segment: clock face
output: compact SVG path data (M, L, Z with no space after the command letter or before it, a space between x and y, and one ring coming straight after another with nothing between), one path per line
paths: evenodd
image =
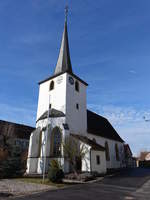
M70 75L69 77L69 82L72 86L74 84L74 80Z
M60 84L63 80L63 76L59 76L57 79L57 83Z

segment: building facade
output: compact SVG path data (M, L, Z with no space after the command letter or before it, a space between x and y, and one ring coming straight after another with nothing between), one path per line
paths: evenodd
M80 147L84 144L88 150L86 155L82 161L82 171L96 171L100 173L105 173L107 169L124 167L124 147L123 149L124 142L122 139L111 125L107 119L91 111L87 110L87 103L86 101L87 97L86 92L88 84L74 73L72 68L69 49L67 26L67 18L66 16L59 55L54 74L45 80L39 82L39 94L36 125L36 130L31 134L29 148L27 164L27 174L42 174L44 169L44 161L46 161L46 173L47 171L51 160L56 159L59 161L63 169L66 173L71 171L70 164L64 154L63 144L66 142L67 138L73 138L78 141L79 147Z
M18 146L22 153L23 152L28 151L29 141L31 133L35 128L28 126L20 124L10 122L2 120L0 120L0 160L5 160L8 155L8 146L11 147L13 147Z

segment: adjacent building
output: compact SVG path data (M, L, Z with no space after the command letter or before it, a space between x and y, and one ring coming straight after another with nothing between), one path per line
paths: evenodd
M27 151L28 149L29 144L29 140L31 133L35 128L28 126L11 122L6 121L2 120L0 120L0 159L2 159L6 158L7 154L7 150L8 146L5 144L8 144L12 146L19 146L22 152L23 151Z

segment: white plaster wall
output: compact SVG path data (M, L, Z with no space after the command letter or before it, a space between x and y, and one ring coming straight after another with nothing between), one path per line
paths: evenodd
M95 172L95 171L99 173L106 173L106 162L105 151L99 151L91 150L91 147L88 145L81 142L80 147L83 145L84 145L84 149L86 153L84 158L82 160L82 171ZM96 160L96 156L99 155L100 157L100 165L97 165Z
M51 136L52 131L57 125L60 129L62 134L62 139L64 143L65 137L67 137L69 135L69 131L64 129L63 124L64 123L65 123L66 118L64 117L60 117L58 118L52 118L48 120L47 119L41 120L37 122L37 127L40 127L41 129L45 127L47 127L47 123L51 125L50 126L48 132L47 131L47 130L42 131L42 138L41 151L39 159L38 157L37 172L39 174L41 174L43 170L44 162L44 158L46 154L46 173L48 170L50 162L53 159L58 159L65 173L69 172L69 168L68 163L64 158L50 158L50 154ZM63 155L63 147L62 149L62 157ZM46 136L47 138L47 143L46 140Z
M70 84L68 80L70 75L68 73L67 76L67 82L66 91L67 89L66 98L66 121L69 125L70 132L74 134L86 135L87 123L87 115L86 98L86 86L82 83L79 80L79 92L75 90L75 84L73 85ZM76 104L78 103L79 105L79 109L76 108ZM75 83L76 79L72 76L72 77L74 80Z
M39 132L35 132L35 131L31 133L29 144L28 157L38 157L39 155L38 156L39 152L39 144L40 134L40 130Z
M91 150L91 171L95 172L93 171L95 171L99 173L104 174L106 173L106 160L105 151L101 151ZM98 166L96 158L97 154L100 158L100 163Z
M47 127L47 123L50 124L50 127L47 133L47 128L46 130L42 132L42 143L41 152L41 156L44 156L45 154L45 147L46 149L46 156L49 157L50 155L50 151L51 135L53 128L55 128L57 125L60 129L62 134L62 137L63 141L66 135L67 136L68 135L68 131L64 129L63 124L66 120L65 117L61 117L57 118L53 118L49 119L49 123L47 120L48 119L40 120L37 124L37 126L42 128L41 129L45 127L45 128ZM46 140L46 136L47 138L47 143ZM45 146L46 144L46 148Z
M65 73L61 75L43 83L39 85L39 96L37 114L37 120L47 109L48 111L49 103L49 93L50 95L50 102L53 108L57 109L65 113L66 115L66 123L68 123L69 127L71 133L78 134L84 134L86 133L87 125L87 117L86 96L86 86L82 83L79 80L79 91L78 93L75 89L75 84L71 85L69 82L69 76L71 76L67 73ZM52 82L53 80L55 84L54 89L49 92L49 88L51 80ZM79 111L76 107L77 102L79 105ZM74 80L75 83L76 79L72 76ZM60 78L63 79L59 83ZM38 127L38 124L35 126Z
M82 171L86 171L90 172L91 171L91 167L90 164L91 166L90 157L90 149L91 147L90 146L85 144L81 142L80 149L82 145L84 145L86 154L85 155L85 156L82 160Z
M88 137L91 139L95 138L97 143L103 146L104 147L105 147L105 143L107 140L109 147L110 161L108 161L107 160L106 165L108 169L113 168L118 168L123 167L123 164L122 164L124 160L123 144L123 143L116 141L101 137L102 136L98 136L91 134L88 133ZM116 158L115 148L115 144L119 145L118 146L119 151L119 155L120 161L117 161Z
M39 127L39 131L33 131L31 134L29 144L28 154L27 163L27 168L26 173L29 174L36 173L37 171L38 162L39 152L40 131L40 129Z
M26 173L28 174L32 174L37 173L38 159L39 158L27 158L27 168Z
M69 172L64 170L66 170L66 168L64 166L65 160L64 162L64 158L46 158L45 167L45 172L47 173L49 169L51 161L53 160L57 160L62 168L62 170L63 168L65 173ZM40 157L39 159L38 157L38 165L37 172L38 174L42 174L44 169L44 157Z
M66 102L66 73L65 73L61 75L45 82L39 85L39 97L38 102L37 115L37 119L49 108L49 104L51 103L53 109L54 108L60 110L65 113L66 113L66 106L65 108ZM53 81L54 81L54 89L50 91L49 90L50 82ZM61 82L60 80L61 78ZM49 97L50 94L50 98ZM50 99L50 102L49 101Z

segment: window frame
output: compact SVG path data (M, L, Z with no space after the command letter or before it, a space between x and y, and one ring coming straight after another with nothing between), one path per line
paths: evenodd
M54 129L53 127L51 138L50 151L50 155L53 157L57 157L55 158L61 157L62 149L61 150L62 146L62 133L59 127L55 127ZM58 136L60 140L56 142L56 141L58 138ZM59 148L61 149L58 149Z
M117 142L115 145L115 149L116 161L120 161L119 150Z
M100 155L96 155L96 164L99 165L101 164L100 157Z
M55 84L53 80L50 82L49 88L49 92L50 91L54 90Z
M106 140L105 145L105 149L106 161L110 161L110 154L108 142Z
M79 110L79 103L76 103L76 109Z
M75 91L79 92L79 83L76 79L75 84Z

